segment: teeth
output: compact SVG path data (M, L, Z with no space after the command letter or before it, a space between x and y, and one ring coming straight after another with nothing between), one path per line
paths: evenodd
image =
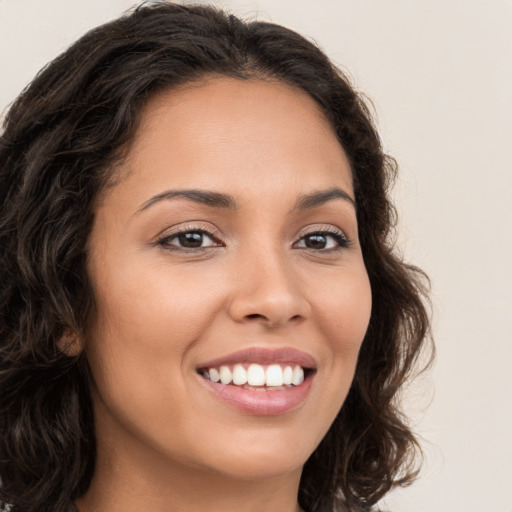
M222 384L230 384L232 381L232 373L230 369L226 366L221 366L220 369L220 380Z
M275 365L270 365L267 369L265 382L267 386L283 386L283 372L281 366L277 364L273 364Z
M300 366L296 365L293 370L292 380L292 384L295 385L300 385L304 380L304 371Z
M283 384L285 385L289 385L292 383L293 377L293 371L291 367L292 366L286 366L283 372Z
M257 364L251 364L248 369L247 376L247 381L249 385L254 386L263 386L265 383L265 370L261 365Z
M298 386L304 381L304 369L298 365L293 366L288 365L283 367L281 364L273 364L266 367L253 363L247 369L241 364L236 364L232 369L228 366L223 365L219 369L213 368L205 369L202 373L204 377L214 382L220 382L225 385L233 384L240 386L247 386L248 389L255 387L262 391L264 387L280 388L285 389L291 385Z
M208 371L209 377L210 380L214 382L219 382L220 378L220 376L218 370L214 368L210 368Z
M247 383L248 381L248 377L247 372L243 367L242 365L238 364L234 366L233 373L233 384L238 385L243 385Z

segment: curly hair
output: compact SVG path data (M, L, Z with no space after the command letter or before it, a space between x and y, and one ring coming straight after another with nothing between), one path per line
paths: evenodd
M95 445L88 365L84 355L69 357L57 345L71 332L84 333L96 306L86 271L86 245L93 221L95 200L104 188L115 184L115 168L129 149L145 102L160 91L212 75L276 80L304 90L322 107L351 163L361 246L371 285L373 304L369 327L362 345L353 382L346 401L323 441L306 462L300 483L299 502L305 510L367 511L393 487L410 483L417 474L421 450L400 408L398 393L413 374L419 354L430 342L426 276L418 269L403 262L394 247L395 211L387 195L396 173L396 161L384 154L370 111L345 75L336 68L316 45L290 30L271 23L243 21L216 8L204 6L182 6L164 2L140 7L118 19L90 31L41 71L13 104L5 118L0 145L0 502L10 503L14 512L65 512L71 500L86 492L95 466Z

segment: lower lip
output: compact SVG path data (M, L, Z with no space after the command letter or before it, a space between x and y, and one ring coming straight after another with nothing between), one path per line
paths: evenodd
M285 390L265 391L256 391L250 390L234 385L224 385L219 383L215 383L198 375L204 385L223 401L229 405L245 413L249 414L265 416L280 415L291 411L299 407L305 400L310 390L314 374L310 373L300 385L291 387Z

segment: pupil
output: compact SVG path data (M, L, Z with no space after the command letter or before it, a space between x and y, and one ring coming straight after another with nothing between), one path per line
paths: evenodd
M183 233L178 236L181 246L189 248L194 248L201 247L203 240L203 234L199 232L186 232L188 233Z
M305 243L308 248L318 249L325 248L326 244L326 237L323 235L318 234L314 235L311 235L306 238Z

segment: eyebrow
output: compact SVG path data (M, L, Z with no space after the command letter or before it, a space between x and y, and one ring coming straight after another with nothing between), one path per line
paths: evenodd
M305 195L299 197L296 202L292 210L298 210L300 211L319 207L328 202L335 199L341 199L347 201L356 209L356 204L355 200L351 198L349 194L340 188L336 187L332 187L332 188L325 190L315 192Z
M154 204L163 200L170 200L178 198L183 198L187 200L215 208L225 208L233 210L238 209L238 205L235 199L231 196L227 194L209 191L192 189L188 190L169 190L154 196L142 204L136 213L139 213L149 208Z
M211 207L216 208L224 208L232 210L237 210L239 206L236 200L230 195L217 192L194 189L186 190L169 190L156 195L152 197L148 200L137 210L137 214L149 208L153 205L161 201L181 198ZM294 205L291 211L313 209L319 207L328 202L335 199L341 199L346 201L356 208L356 203L345 191L337 187L334 187L329 189L315 192L308 194L299 196Z

